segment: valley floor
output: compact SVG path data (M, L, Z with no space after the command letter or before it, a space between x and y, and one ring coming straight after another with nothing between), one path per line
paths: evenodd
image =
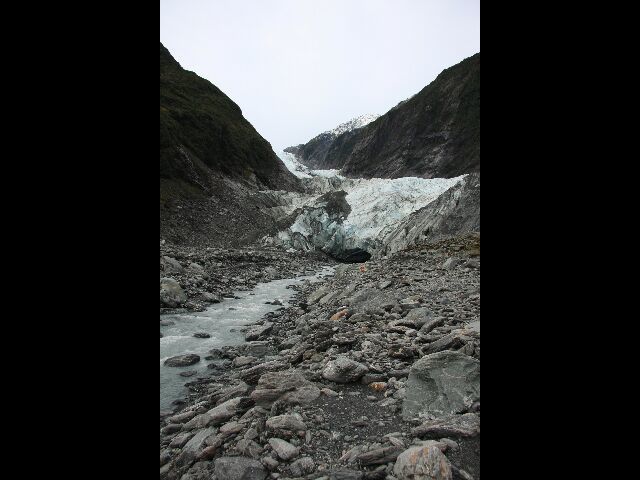
M453 479L479 479L480 410L479 393L480 325L480 234L471 234L398 252L391 257L361 264L337 264L335 275L320 283L301 283L291 306L268 314L254 326L248 327L246 344L210 351L211 373L188 383L191 394L172 411L160 411L160 477L165 480L261 480L267 478L345 479L364 480L414 478ZM173 310L186 300L186 307L192 311L263 281L310 273L333 261L319 254L288 253L280 249L198 249L161 245L161 277L171 278L184 287L181 298L168 280L160 311Z

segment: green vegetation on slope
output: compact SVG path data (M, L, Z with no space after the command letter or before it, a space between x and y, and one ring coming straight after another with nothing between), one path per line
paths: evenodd
M297 189L297 180L285 168L268 143L242 115L241 109L228 97L210 82L189 71L184 70L164 46L160 43L160 163L161 195L179 192L191 196L196 192L184 185L191 185L198 191L209 193L212 188L211 175L243 180L260 188Z

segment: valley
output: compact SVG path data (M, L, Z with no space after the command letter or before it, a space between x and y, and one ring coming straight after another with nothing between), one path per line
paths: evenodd
M277 154L242 115L240 108L211 83L182 68L161 43L160 312L160 478L168 480L257 480L272 479L355 480L480 479L480 184L479 161L479 53L442 72L433 82L383 115L365 114Z

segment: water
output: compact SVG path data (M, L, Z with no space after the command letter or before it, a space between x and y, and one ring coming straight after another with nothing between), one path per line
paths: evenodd
M257 322L267 313L288 306L296 291L286 287L305 281L317 282L326 276L333 275L334 267L325 267L314 275L272 281L267 283L258 284L253 290L236 292L237 299L226 299L218 304L212 304L206 311L177 314L165 314L160 316L162 320L173 322L173 325L161 326L160 330L163 336L160 340L160 410L172 409L171 402L186 395L187 390L184 384L208 372L204 358L212 348L216 348L244 343L244 333L240 331L242 327ZM167 367L163 365L164 361L171 356L193 353L200 355L201 359L197 364L186 367ZM180 377L179 372L192 370L199 372L191 377ZM199 332L209 333L211 338L196 338L192 335ZM283 306L265 304L279 299Z

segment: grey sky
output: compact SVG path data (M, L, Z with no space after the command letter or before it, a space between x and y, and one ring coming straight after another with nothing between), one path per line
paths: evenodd
M244 116L276 150L308 141L316 135L356 116L367 113L383 114L399 102L416 93L434 79L444 69L480 51L480 1L474 0L161 0L160 19L161 41L183 67L211 81L241 107Z

